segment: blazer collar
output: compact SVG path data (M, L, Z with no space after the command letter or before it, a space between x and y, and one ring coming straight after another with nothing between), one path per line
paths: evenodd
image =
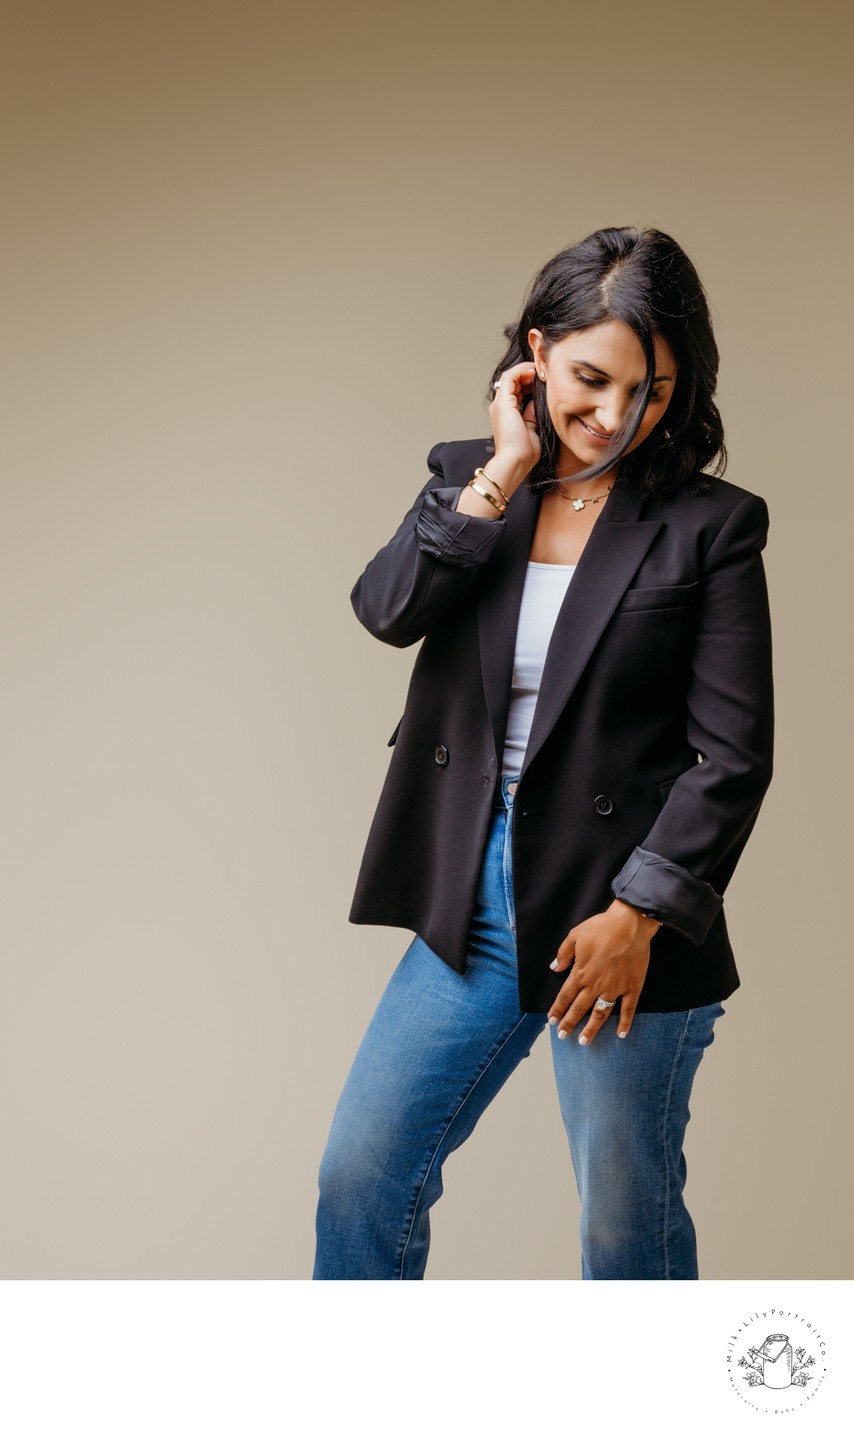
M550 641L521 775L526 773L572 695L612 615L663 524L663 519L640 519L643 502L640 482L624 474L614 487L587 540L561 606ZM500 772L509 709L517 627L528 562L542 499L523 486L515 493L506 513L507 531L480 575L477 597L479 646L484 689ZM487 463L492 442L484 441L483 463Z

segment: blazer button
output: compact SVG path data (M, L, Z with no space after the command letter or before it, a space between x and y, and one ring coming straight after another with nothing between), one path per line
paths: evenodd
M609 796L605 794L599 794L594 801L594 808L600 814L605 815L610 814L613 808L613 803Z
M448 751L442 744L436 747L434 756L436 764L442 766L448 763Z

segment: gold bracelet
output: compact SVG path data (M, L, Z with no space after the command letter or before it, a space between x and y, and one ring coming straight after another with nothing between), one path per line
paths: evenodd
M475 477L482 475L494 486L504 501L505 505L511 501L501 487L487 472L484 468L480 467L475 470Z
M466 487L471 487L491 503L500 512L504 512L506 505L499 502L486 490L472 478Z

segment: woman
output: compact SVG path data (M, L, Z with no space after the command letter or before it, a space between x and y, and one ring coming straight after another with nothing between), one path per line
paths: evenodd
M442 1193L442 1165L549 1025L557 1088L581 1202L581 1270L584 1280L697 1279L696 1233L683 1199L687 1167L682 1149L693 1077L727 998L740 984L723 912L723 894L758 815L772 773L773 707L770 618L762 555L769 527L766 500L721 478L727 455L714 395L719 356L701 282L679 245L657 229L601 229L552 258L536 276L490 384L492 439L436 444L427 458L430 476L392 538L367 566L350 596L358 619L379 639L402 648L423 638L353 898L350 921L407 927L415 934L377 1006L340 1096L320 1169L315 1279L421 1279L429 1256L429 1209Z

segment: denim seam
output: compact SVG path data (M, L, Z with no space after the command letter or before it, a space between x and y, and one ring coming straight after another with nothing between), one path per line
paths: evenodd
M663 1229L664 1275L665 1280L669 1280L669 1257L668 1226L671 1201L671 1178L667 1147L667 1132L676 1070L682 1054L688 1026L694 1010L690 1008L686 1014L686 1018L673 1061L667 1092L663 1119L662 1140L665 1176L664 1220Z
M400 1271L398 1280L403 1280L403 1276L406 1256L413 1232L420 1202L426 1183L440 1150L452 1127L482 1079L518 1030L532 1014L523 1014L515 1025L488 1060L446 1124L432 1155L419 1187L405 1243L399 1261Z
M515 914L515 907L512 878L512 845L513 823L513 807L507 809L507 818L502 855L502 877L509 927L515 938L516 931ZM508 845L510 849L510 862L508 865ZM508 867L510 872L508 883Z

